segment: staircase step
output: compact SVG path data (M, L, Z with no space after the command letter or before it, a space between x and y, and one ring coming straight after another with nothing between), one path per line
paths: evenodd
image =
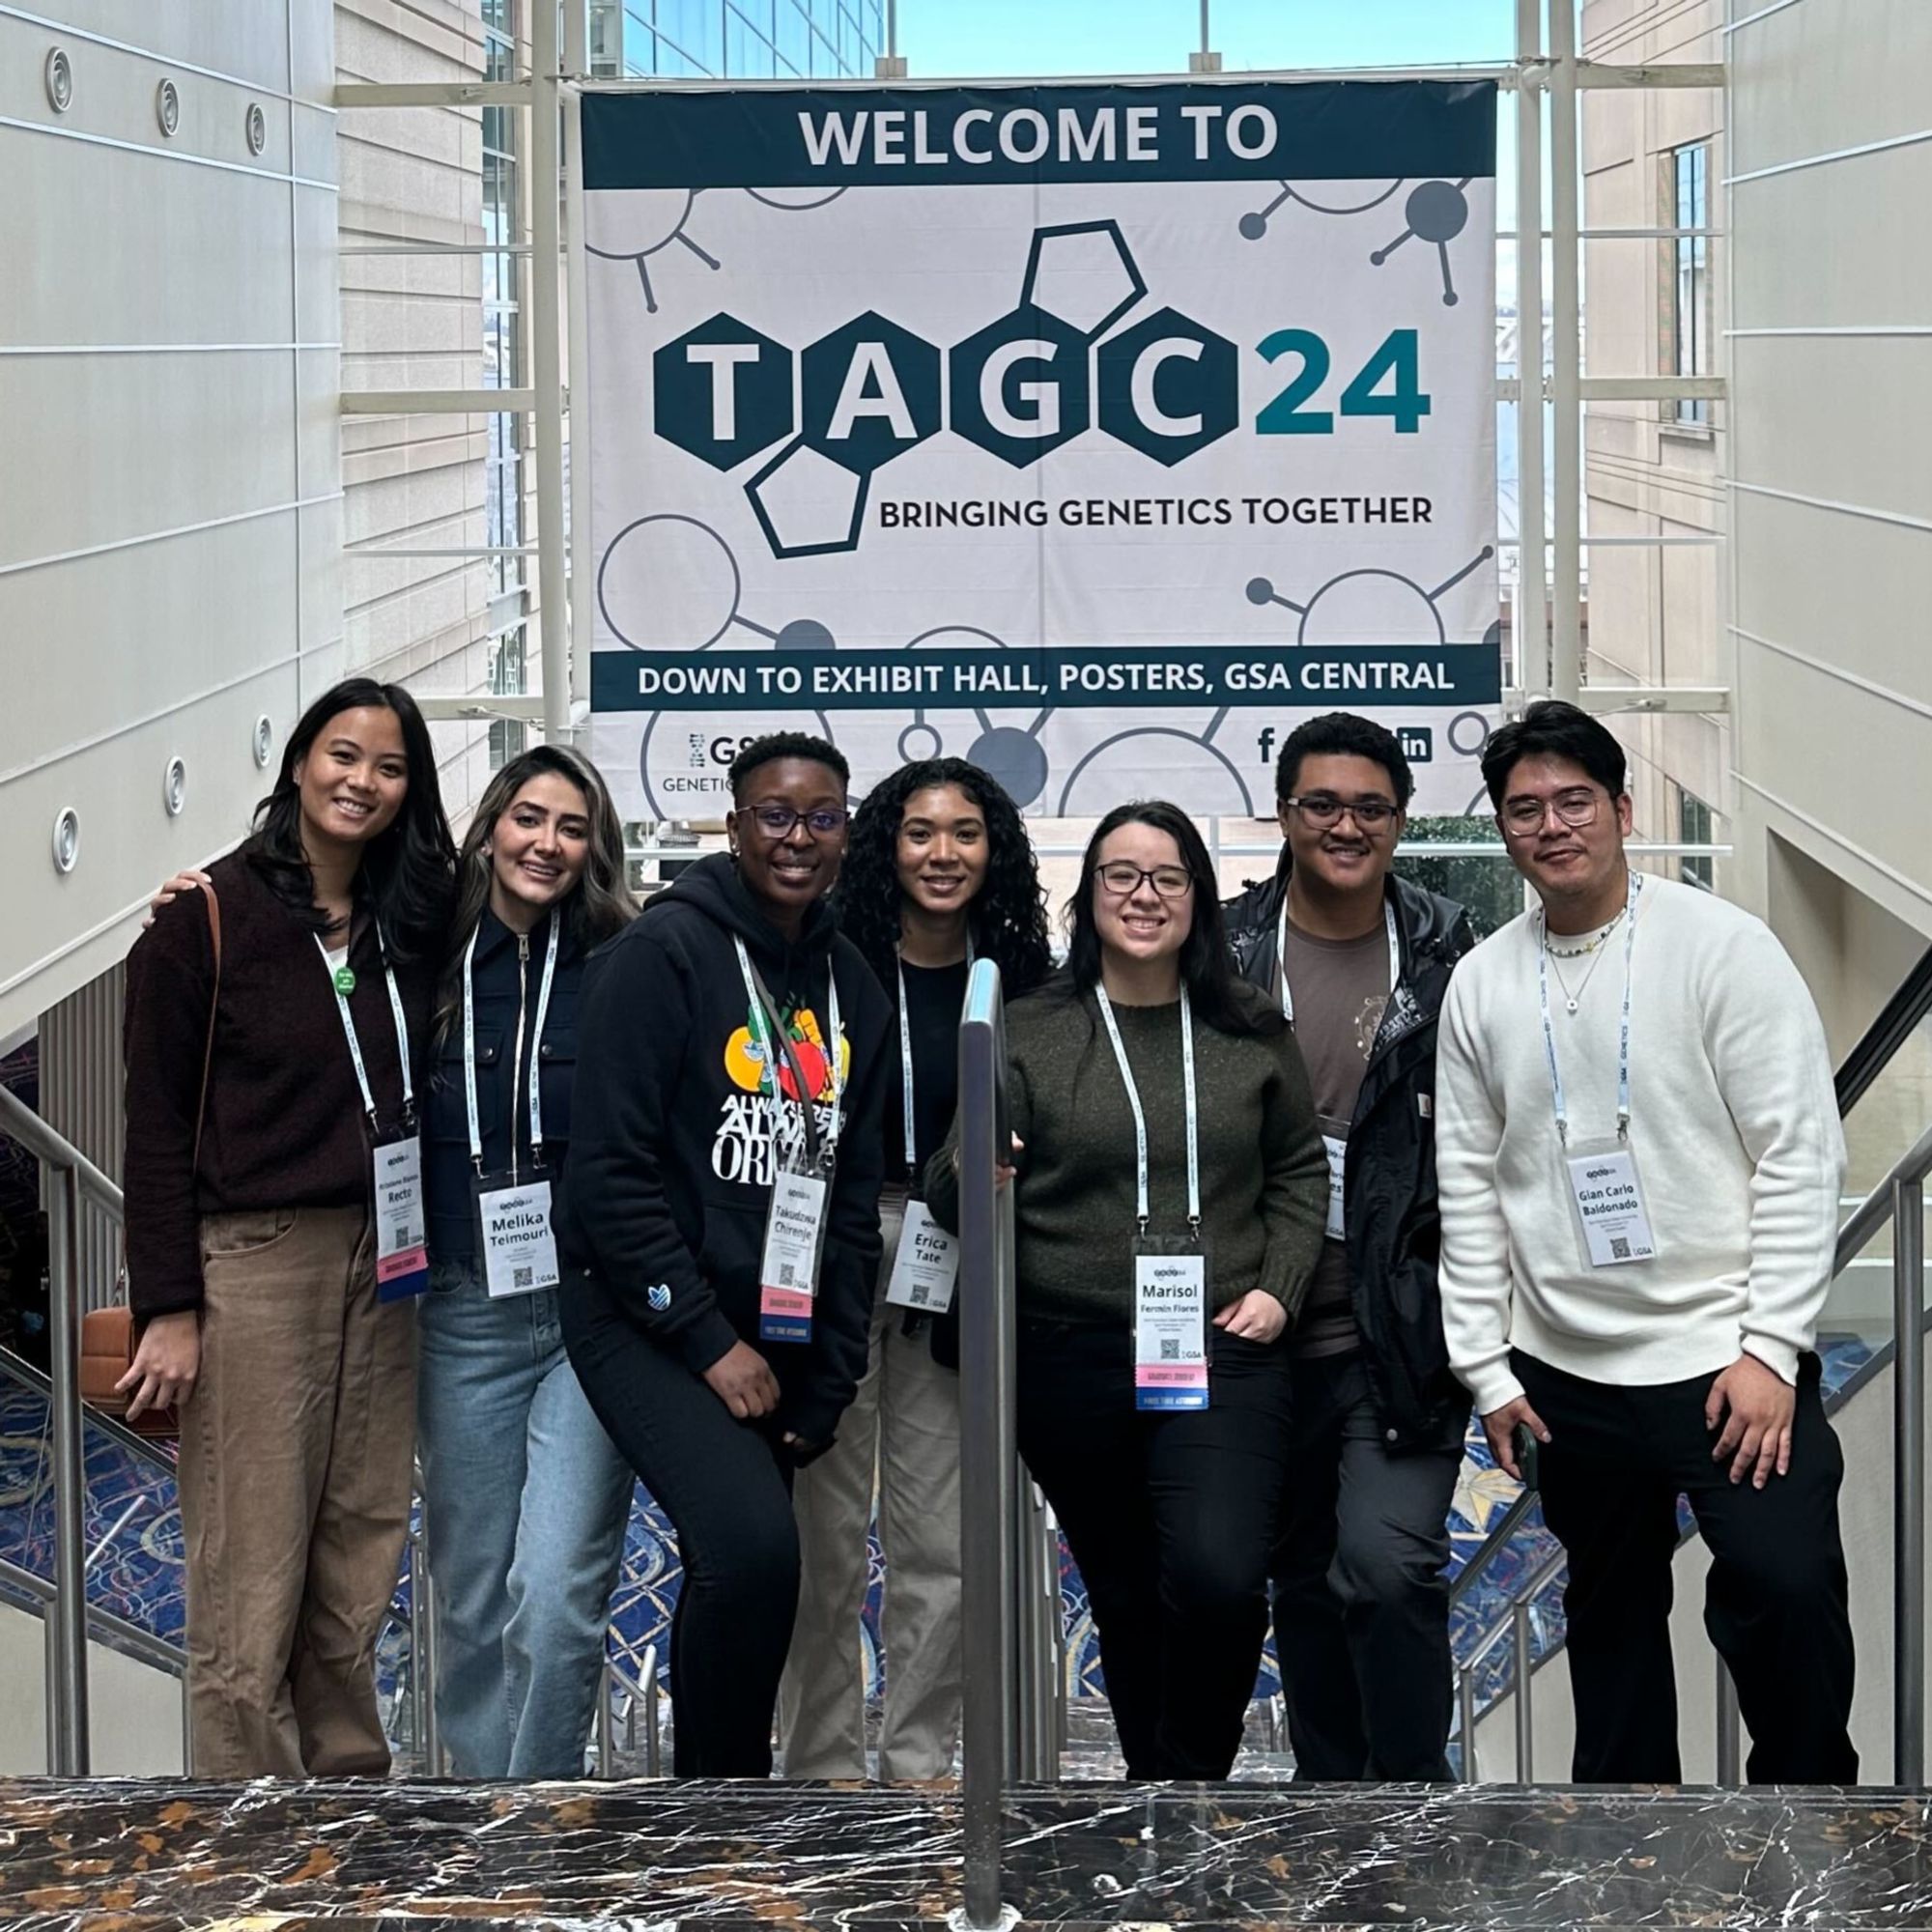
M174 1781L0 1781L0 1922L52 1932L104 1923L155 1932L185 1924L341 1925L412 1932L510 1924L590 1932L650 1926L934 1925L959 1903L962 1819L958 1791L743 1783L456 1786L411 1782L215 1786ZM1130 1786L1112 1784L1025 1788L1009 1801L1005 1894L1028 1924L1347 1928L1400 1925L1406 1932L1719 1925L1730 1931L1797 1924L1867 1932L1932 1924L1925 1793L1379 1787Z

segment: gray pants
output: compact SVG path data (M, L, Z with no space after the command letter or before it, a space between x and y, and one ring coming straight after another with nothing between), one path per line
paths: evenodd
M884 1781L921 1781L948 1776L952 1769L961 1697L958 1378L933 1361L927 1334L903 1335L902 1313L884 1299L903 1217L903 1197L889 1193L880 1205L884 1245L867 1373L827 1454L799 1473L793 1489L803 1573L794 1634L780 1693L780 1726L788 1778L862 1778L866 1776L864 1666L861 1617L867 1580L867 1536L876 1490L880 1540L886 1568L882 1628L887 1683L877 1773Z
M1390 1454L1359 1353L1293 1361L1293 1445L1284 1527L1273 1564L1275 1629L1297 1779L1423 1781L1448 1778L1445 1749L1453 1702L1445 1566L1451 1553L1446 1519L1462 1459L1458 1449Z

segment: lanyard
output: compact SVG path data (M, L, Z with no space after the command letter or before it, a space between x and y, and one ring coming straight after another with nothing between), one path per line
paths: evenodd
M327 950L319 934L313 936L330 979L365 1110L373 1130L377 1124L377 1110L348 997L335 981L335 971L329 964ZM410 1043L406 1017L393 970L388 961L385 943L379 923L377 933L397 1038L402 1082L405 1124L413 1119L413 1095L410 1065Z
M1632 1000L1632 962L1635 925L1643 874L1631 871L1626 911L1626 936L1619 1051L1617 1131L1619 1142L1627 1141L1631 1113L1630 1054ZM1568 1147L1568 1108L1556 1054L1548 987L1548 972L1547 915L1539 914L1539 1004L1559 1144Z
M528 1100L532 1163L541 1166L543 1140L539 1069L540 1053L558 952L561 917L554 911L537 1006L529 1063ZM476 1073L473 985L473 958L481 929L480 921L465 951L463 976L466 1100L470 1155L479 1175L482 1170L483 1156ZM511 1129L511 1157L514 1171L516 1135L513 1099ZM520 1016L519 1050L524 1037Z
M1281 1007L1284 1018L1293 1026L1294 1017L1293 1003L1287 968L1288 896L1285 890L1278 923L1277 948ZM1392 905L1385 898L1383 907L1389 960L1389 996L1393 999L1400 979L1401 965L1397 923Z
M895 964L897 972L898 1016L902 1067L902 1092L905 1162L910 1173L917 1168L914 1126L914 1078L911 1037L908 1015L902 959L895 949ZM966 962L969 974L975 958L974 949L969 935L966 951Z
M779 1048L771 1033L767 1011L743 941L734 935L734 946L750 1007L750 1016L763 1059L762 1084L768 1080L774 1107L781 1113L783 1100L779 1079ZM828 1147L836 1150L839 1134L843 1086L841 1065L842 1037L839 1003L833 962L828 957L828 1034L826 1050L832 1088L831 1117L827 1135ZM799 1104L809 1145L816 1139L811 1096L801 1091Z
M1144 1110L1105 988L1096 981L1094 992L1131 1108L1135 1126L1137 1160L1137 1214L1140 1232L1144 1235L1151 1217L1148 1139ZM1194 1045L1189 996L1183 983L1180 999L1188 1175L1188 1217L1190 1229L1198 1236L1202 1216L1199 1175L1198 1122Z

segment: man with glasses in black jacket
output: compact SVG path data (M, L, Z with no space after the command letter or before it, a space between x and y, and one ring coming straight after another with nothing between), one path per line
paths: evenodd
M1307 721L1288 737L1277 769L1278 814L1286 840L1275 875L1226 904L1230 940L1242 975L1282 1005L1306 1060L1332 1172L1327 1239L1307 1302L1292 1334L1294 1452L1286 1524L1272 1569L1275 1630L1297 1776L1310 1779L1444 1779L1453 1686L1447 1621L1447 1516L1460 1465L1469 1400L1448 1371L1437 1282L1434 1107L1436 1021L1455 963L1475 942L1464 909L1390 873L1414 781L1397 739L1374 721L1339 712Z

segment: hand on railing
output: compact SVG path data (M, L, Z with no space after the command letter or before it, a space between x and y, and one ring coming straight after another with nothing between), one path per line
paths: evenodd
M156 1316L148 1321L128 1372L115 1383L116 1394L134 1390L125 1415L130 1423L144 1412L178 1407L192 1392L198 1377L201 1349L198 1313L192 1309Z
M1773 1471L1781 1476L1789 1473L1796 1391L1769 1367L1747 1352L1715 1379L1705 1405L1706 1429L1716 1430L1727 1407L1730 1415L1713 1449L1713 1461L1720 1463L1735 1453L1729 1478L1735 1486L1750 1472L1754 1489L1764 1489Z
M1520 1396L1481 1418L1493 1460L1508 1475L1520 1482L1526 1480L1517 1459L1513 1437L1518 1425L1528 1428L1537 1442L1547 1446L1550 1440L1550 1433L1525 1396Z

